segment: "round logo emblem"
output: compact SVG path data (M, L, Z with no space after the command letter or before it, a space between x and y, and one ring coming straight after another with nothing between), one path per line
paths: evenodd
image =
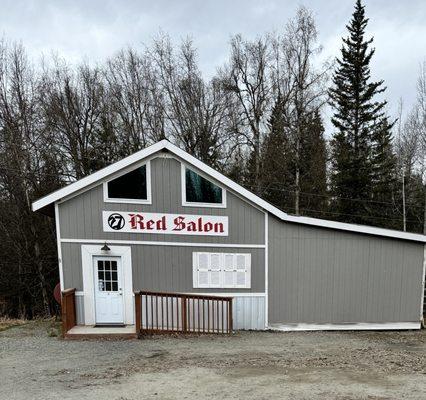
M108 219L108 224L111 229L116 230L120 230L124 227L125 223L124 217L121 215L117 213L113 213L115 214L111 214Z

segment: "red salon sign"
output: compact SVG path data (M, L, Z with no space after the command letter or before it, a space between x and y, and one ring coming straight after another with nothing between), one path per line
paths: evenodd
M221 236L228 236L228 216L195 215L134 212L112 211L103 211L103 231L108 232L139 233L174 234L193 235Z

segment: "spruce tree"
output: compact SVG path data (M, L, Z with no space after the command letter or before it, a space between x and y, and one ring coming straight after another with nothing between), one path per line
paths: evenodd
M291 133L285 117L284 105L280 95L276 100L268 122L268 132L263 143L261 157L261 168L262 196L268 201L287 212L294 213L295 209L295 179L296 161L295 150L290 139ZM300 211L302 215L322 216L327 207L326 152L326 143L324 137L324 129L320 114L318 110L307 115L304 120L300 122L300 146L298 159L300 174Z
M370 46L373 39L365 39L365 31L368 21L361 0L357 0L352 18L347 27L349 34L343 41L341 52L341 58L337 59L337 68L333 76L333 85L329 92L330 96L330 102L334 112L332 122L336 130L331 142L332 169L331 184L335 211L340 214L339 219L349 222L362 223L371 223L369 203L372 199L373 179L374 170L372 152L375 130L383 128L383 122L386 118L384 111L386 101L376 101L376 96L384 91L383 81L371 82L370 61L376 50ZM392 124L386 124L389 131Z
M292 185L294 181L294 172L291 166L292 155L286 132L286 122L284 117L283 100L279 94L273 106L268 123L268 130L262 146L261 159L261 184L262 188L261 193L263 198L284 211L294 211L294 202L292 189Z
M324 137L324 126L318 109L316 112L308 115L302 125L300 167L301 165L301 178L300 182L301 192L301 202L300 200L301 213L305 215L311 215L314 217L326 217L325 213L328 208L327 173L326 166L327 160L326 141Z
M387 118L383 118L374 130L372 139L373 143L371 160L372 162L372 202L370 208L374 216L380 216L384 219L374 221L374 217L371 223L380 225L388 228L401 229L399 210L400 197L396 195L398 187L396 166L397 166L396 156L393 149L391 127Z

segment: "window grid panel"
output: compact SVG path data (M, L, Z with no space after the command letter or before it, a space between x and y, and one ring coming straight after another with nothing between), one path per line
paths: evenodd
M207 288L216 288L220 287L227 288L251 288L251 254L221 253L199 253L195 253L193 258L194 262L193 268L194 280L194 287Z
M97 267L98 265L98 285L99 291L105 291L116 292L119 290L118 285L118 278L117 261L102 260L98 260Z

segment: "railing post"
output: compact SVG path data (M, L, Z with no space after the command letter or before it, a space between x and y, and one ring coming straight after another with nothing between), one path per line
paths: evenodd
M62 327L62 337L64 338L67 331L67 301L66 296L63 291L61 294L61 307Z
M182 296L181 302L182 312L182 328L183 332L187 332L187 307L186 296Z
M141 319L141 306L142 308L141 301L141 293L139 292L134 292L135 302L135 325L136 333L139 337L142 328Z
M62 325L62 336L65 337L66 333L72 328L76 325L76 312L75 297L75 293L76 289L74 287L73 289L69 289L62 291L61 296L61 303Z
M229 325L228 329L228 333L232 333L233 327L233 318L232 301L232 296L229 300L229 306L228 321L228 325Z

